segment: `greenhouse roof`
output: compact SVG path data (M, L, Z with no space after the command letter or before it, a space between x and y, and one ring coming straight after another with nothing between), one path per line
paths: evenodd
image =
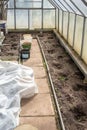
M59 9L63 9L61 10L71 12L82 15L87 17L87 0L49 0L52 1Z

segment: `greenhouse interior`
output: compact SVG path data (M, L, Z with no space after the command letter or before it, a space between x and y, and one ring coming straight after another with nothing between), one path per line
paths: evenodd
M0 0L0 130L63 130L87 130L87 0Z

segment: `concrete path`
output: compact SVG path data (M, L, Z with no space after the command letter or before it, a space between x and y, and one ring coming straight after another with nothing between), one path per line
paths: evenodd
M30 55L31 53L30 59L25 62L23 62L23 64L30 67L34 70L35 80L37 84L39 91L39 93L35 96L29 99L23 99L21 103L22 108L21 106L20 120L20 124L27 124L27 123L37 128L39 129L37 130L57 130L56 126L55 115L53 106L50 94L49 85L47 79L47 74L46 74L42 59L41 53L36 39L33 39L32 48L31 47L31 51Z

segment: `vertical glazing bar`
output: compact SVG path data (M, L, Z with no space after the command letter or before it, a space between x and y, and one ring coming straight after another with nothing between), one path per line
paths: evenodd
M55 29L57 29L56 23L57 25L56 20L57 20L56 16L57 12L57 8L55 8Z
M75 18L74 27L73 38L73 48L74 48L75 36L76 26L76 22L77 14L75 14Z
M59 8L58 10L58 33L59 31Z
M16 0L14 0L14 29L16 29Z
M62 10L62 36L63 34L63 24L64 12Z
M28 29L30 29L30 13L28 8Z
M41 27L43 31L43 2L45 1L42 0L42 8L41 6L42 12L42 18L41 23L42 21Z
M84 17L83 26L82 37L81 50L80 56L82 57L83 50L84 42L84 37L85 31L86 21L86 17Z
M68 21L67 32L67 41L68 41L69 29L70 17L70 12L68 12Z

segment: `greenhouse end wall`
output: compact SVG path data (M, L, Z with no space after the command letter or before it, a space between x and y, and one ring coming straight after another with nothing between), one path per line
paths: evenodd
M73 13L67 12L59 9L57 10L56 8L56 29L59 34L60 32L60 34L66 41L66 43L70 45L72 49L74 49L75 52L79 55L82 60L83 58L83 60L87 65L87 18L80 15L78 15ZM57 19L58 17L59 19L59 20Z
M51 29L55 28L55 17L56 13L55 9L56 10L53 6L48 0L45 0L41 1L43 0L36 1L30 0L32 1L26 0L28 1L20 0L22 1L18 0L13 0L13 2L10 0L9 1L7 11L7 25L8 29L26 29L30 30L41 29L49 29L49 28Z

